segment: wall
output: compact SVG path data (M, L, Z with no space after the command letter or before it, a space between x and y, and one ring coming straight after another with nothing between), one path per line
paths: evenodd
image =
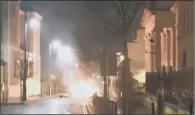
M17 60L19 60L23 58L23 54L21 52L20 48L20 44L22 44L23 40L24 24L21 23L25 22L20 19L21 17L22 19L20 8L20 2L18 1L3 1L2 4L2 9L1 16L2 14L1 21L1 27L2 27L4 31L1 31L1 37L3 38L1 47L2 51L1 53L3 53L1 56L3 55L2 59L6 62L5 70L6 80L6 84L8 95L9 98L20 97L21 95L20 76L20 69L18 69ZM35 69L36 68L38 68L36 76L38 77L37 80L38 85L37 85L34 87L39 86L40 88L40 52L36 59ZM40 43L35 47L39 48ZM41 91L36 89L37 94L39 92ZM33 54L31 57L35 57ZM40 35L40 30L39 33L38 35ZM41 37L37 38L40 39L40 38Z
M184 49L186 51L186 55L187 59L186 58L187 63L187 67L194 67L194 35L190 35L192 36L187 36L179 40L179 53L180 61L179 59L180 65L179 66L181 69L182 65L182 56L183 58L182 53Z
M41 91L40 81L35 79L36 78L30 78L28 79L27 80L27 96L30 96L39 95Z
M144 39L140 39L132 43L128 43L128 54L130 61L131 59L130 64L130 70L134 75L133 77L138 81L143 83L144 82L145 82L144 78L146 76L141 76L139 75L145 73L145 43ZM144 77L143 78L140 79L140 77Z
M187 67L194 67L194 25L194 10L191 9L194 9L193 1L181 1L183 2L179 2L177 6L176 6L178 9L176 13L177 13L178 17L178 37L178 44L179 48L178 51L179 59L178 61L179 65L179 69L181 69L182 65L182 54L183 50L186 50L187 56Z

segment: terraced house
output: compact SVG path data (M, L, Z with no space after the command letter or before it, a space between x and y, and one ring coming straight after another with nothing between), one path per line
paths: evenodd
M175 108L181 108L178 106L182 103L188 103L187 106L193 100L194 84L194 51L194 10L190 10L194 8L194 1L174 1L171 6L164 9L145 9L142 20L141 24L144 29L144 38L146 43L145 46L148 53L145 57L146 61L146 72L147 70L146 79L146 91L157 95L156 92L160 89L164 90L160 90L164 96L164 101L169 101L173 99L173 91L181 99L176 103L175 101L174 104ZM173 111L177 113L180 109ZM161 74L163 70L166 74Z

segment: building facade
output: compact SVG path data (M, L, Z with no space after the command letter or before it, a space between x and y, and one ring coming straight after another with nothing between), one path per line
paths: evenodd
M146 65L146 71L149 73L156 72L160 72L163 66L164 67L165 67L167 73L170 69L173 71L181 73L179 74L178 74L176 79L181 78L179 82L183 81L182 85L183 83L184 85L184 79L189 80L189 84L193 84L193 73L194 73L192 68L194 68L194 53L193 49L194 45L194 26L193 28L194 20L194 10L193 1L175 1L170 8L162 9L155 9L155 11L149 10L150 9L145 9L142 19L142 20L141 24L144 29L145 48L149 53L145 55ZM183 72L189 74L182 74Z
M2 100L7 102L13 98L18 98L19 100L22 95L22 77L24 72L23 63L24 52L23 52L24 30L24 15L23 11L20 10L20 2L18 1L2 1L1 5L1 29L1 59L5 62L5 66L3 66L3 73L4 73L2 78L1 81L3 81L1 85L2 86L4 90L2 90ZM27 49L28 69L27 90L27 94L28 96L35 95L39 95L40 93L40 27L32 28L31 29L28 25L27 30ZM35 12L28 12L27 14L27 18L28 20L32 18L33 18L39 21L41 20L41 16Z
M175 3L171 9L171 10L175 15L175 20L177 27L178 44L177 48L178 48L177 52L178 56L177 66L177 70L181 72L181 76L180 74L178 79L177 77L178 83L179 84L177 84L180 89L186 89L191 92L194 92L194 1L188 1L184 2L184 1L179 2L180 1L176 2Z

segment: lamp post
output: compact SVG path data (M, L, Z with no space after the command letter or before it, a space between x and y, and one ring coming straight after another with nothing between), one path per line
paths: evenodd
M60 49L58 48L61 47L61 44L59 40L56 40L52 41L49 45L49 91L51 96L52 94L52 85L51 87L52 83L52 77L53 79L51 69L51 65L52 59L51 61L52 55L52 48L54 48L56 50Z
M52 92L51 94L51 49L51 47L52 49L51 44L49 44L49 89L50 87L49 91L50 93L49 93L51 97Z
M26 43L27 39L26 41L27 35L26 37L27 33L27 19L26 12L24 12L24 20L25 24L24 29L24 68L23 83L23 94L22 101L26 101L27 100L26 89L26 84L27 74L28 68L26 67L28 67L27 63L28 65L27 60Z
M160 87L158 91L158 114L161 115L163 114L163 110L164 106L163 108L164 104L164 98L165 88L164 84L165 80L164 82L166 75L167 77L167 74L165 70L166 69L164 65L162 68L162 71L160 77Z
M54 76L50 74L50 97L52 94L52 80L55 79L55 76Z
M32 18L29 20L27 18L27 12L24 12L24 24L25 22L24 27L24 73L22 81L23 81L23 92L22 101L24 101L24 103L27 99L27 91L26 91L27 89L26 82L28 75L28 67L27 52L27 45L26 47L27 43L27 30L29 26L33 29L37 27L38 25L39 27L39 23L36 19Z

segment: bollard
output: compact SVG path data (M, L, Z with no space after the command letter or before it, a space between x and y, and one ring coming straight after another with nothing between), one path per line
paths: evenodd
M153 101L151 105L152 109L152 115L156 114L155 113L155 103Z
M131 113L131 109L130 106L131 108L130 102L126 104L126 113L124 114L130 114Z
M113 102L111 101L109 101L109 114L113 114Z
M114 102L114 114L117 115L117 104L118 103Z
M194 103L190 102L189 107L189 111L190 115L193 115L193 104Z
M109 114L113 114L116 115L117 113L117 103L113 101L110 101L109 104Z
M105 106L103 113L104 114L109 114L111 110L111 104L110 100L104 100L104 105L101 106Z

